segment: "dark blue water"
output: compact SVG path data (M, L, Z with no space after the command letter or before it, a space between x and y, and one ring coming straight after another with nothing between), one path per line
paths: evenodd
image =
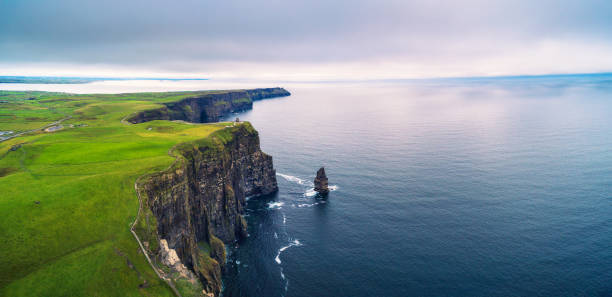
M249 238L233 249L225 282L227 296L612 296L612 75L565 77L383 82L378 83L287 85L293 96L257 102L252 111L240 115L241 119L251 121L259 131L263 150L273 156L280 188L278 195L262 199L251 199L248 204ZM324 202L310 195L314 175L319 166L325 166L331 184L337 187Z

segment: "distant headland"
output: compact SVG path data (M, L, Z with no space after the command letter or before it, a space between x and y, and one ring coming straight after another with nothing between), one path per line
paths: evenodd
M210 80L207 78L159 78L129 77L125 78L115 77L65 77L43 76L0 76L0 83L40 84L77 84L90 83L98 81L117 81L140 80L152 80L175 81L195 81Z

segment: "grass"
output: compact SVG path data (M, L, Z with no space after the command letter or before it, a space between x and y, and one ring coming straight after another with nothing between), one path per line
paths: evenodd
M11 92L1 91L0 105L0 131L22 131L36 128L68 116L73 117L62 123L66 128L53 133L35 132L0 143L0 236L4 243L0 253L0 296L172 296L172 292L163 281L159 280L141 252L129 229L137 214L139 205L133 184L139 176L165 170L175 159L167 154L171 148L182 143L197 143L212 145L209 135L214 133L224 140L232 137L223 123L199 125L162 121L155 121L132 125L123 124L120 120L135 112L158 107L161 103L193 96L194 92L151 93L104 95L82 95L36 92ZM135 227L146 231L147 221Z
M244 98L235 99L231 101L235 104L244 103L248 103L252 102L250 98L246 97L242 97Z

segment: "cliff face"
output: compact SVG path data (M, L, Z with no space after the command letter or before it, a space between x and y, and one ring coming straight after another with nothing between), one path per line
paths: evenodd
M200 123L217 122L220 118L233 112L237 112L252 109L252 102L258 100L275 97L290 96L289 92L282 88L265 88L261 89L242 90L211 93L193 97L189 97L176 102L166 103L164 107L157 109L143 111L131 116L127 120L132 123L140 123L153 120L181 120Z
M267 155L260 150L258 134L249 123L243 123L235 127L229 127L215 133L211 136L198 142L181 144L172 152L178 157L175 165L167 171L152 175L141 182L139 187L156 222L157 239L167 241L167 248L175 250L182 263L200 279L206 292L218 296L221 289L221 269L225 261L225 251L223 243L230 243L246 235L246 224L243 216L247 196L265 195L277 191L277 184L271 156ZM151 248L151 252L159 257L162 251Z

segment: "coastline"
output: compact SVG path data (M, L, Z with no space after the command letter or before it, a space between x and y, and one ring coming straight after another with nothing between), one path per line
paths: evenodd
M265 196L277 191L276 174L272 164L272 158L260 150L258 132L248 122L234 124L195 142L177 144L168 153L176 159L169 168L161 172L142 176L135 185L140 202L144 202L145 211L140 212L132 227L133 233L147 256L160 258L166 269L159 268L149 261L160 278L166 280L175 293L181 296L173 283L189 284L191 290L201 291L204 296L220 296L223 286L221 272L226 261L225 244L231 244L247 236L246 223L243 215L247 197ZM251 100L246 107L242 106L239 110L252 109L252 101L275 97L290 93L278 88L220 94L184 99L174 106L189 102L190 106L198 106L201 113L206 113L205 109L219 106L216 102L229 99L235 101L237 96L247 95ZM236 107L222 110L215 109L218 118L237 111ZM148 226L139 226L140 236L133 230L139 222L157 222ZM141 114L132 116L123 122L141 122ZM182 115L182 119L171 119L177 122L195 118ZM178 260L170 261L168 255L177 255ZM201 189L199 194L193 191L194 187ZM153 242L163 242L159 247ZM175 212L185 206L181 213ZM142 190L146 199L141 199ZM207 205L203 208L194 205ZM193 222L186 225L180 222ZM197 280L203 285L198 287ZM147 120L156 120L150 116Z
M0 143L0 185L9 191L7 199L22 202L5 208L1 224L9 230L5 252L0 293L10 295L37 294L60 295L69 290L72 295L90 295L92 289L113 296L118 290L126 294L140 291L157 296L177 295L184 296L219 295L221 290L221 266L225 262L224 245L246 235L241 202L245 196L263 195L277 190L272 158L260 151L258 132L248 123L203 123L184 121L149 121L134 125L124 119L145 109L200 94L222 94L236 91L197 91L187 92L101 94L84 95L40 92L4 92L7 110L17 114L17 120L8 124L24 130ZM215 185L210 181L220 178L226 186L206 189L198 202L184 200L185 211L182 217L192 222L193 239L190 243L182 236L183 220L168 222L157 236L157 222L162 222L176 208L147 207L161 201L171 202L178 200L151 199L159 182L147 183L144 178L170 176L192 182L201 177L203 185ZM25 130L22 122L29 124L30 110L34 110L40 122L48 121L46 127L60 124L51 120L61 111L63 128L41 132L40 128ZM68 261L82 264L79 270L70 269L70 282L56 280L48 275L64 275L70 265ZM252 108L252 101L266 98L266 91L241 90L241 94L254 95L246 109ZM206 174L212 163L227 174L220 176ZM39 154L44 151L43 158L53 167L36 167ZM187 156L201 158L197 169L192 162L185 162ZM129 282L119 287L108 285L127 277ZM63 184L54 192L47 192L47 184ZM186 260L188 247L198 262ZM107 271L105 278L91 277L98 271ZM111 263L111 267L92 264L92 260ZM23 245L22 237L37 243ZM186 218L200 209L200 217ZM186 192L196 188L184 182ZM173 226L177 227L176 232L162 233ZM225 207L232 201L240 202L229 208ZM251 159L250 164L234 160ZM133 187L121 186L129 180ZM22 188L19 192L10 192L15 187ZM224 202L215 206L218 197ZM255 179L260 172L269 172ZM90 208L92 203L103 207ZM135 190L137 199L131 199ZM177 199L188 197L178 194ZM24 257L25 253L37 257ZM218 223L225 227L217 228Z

